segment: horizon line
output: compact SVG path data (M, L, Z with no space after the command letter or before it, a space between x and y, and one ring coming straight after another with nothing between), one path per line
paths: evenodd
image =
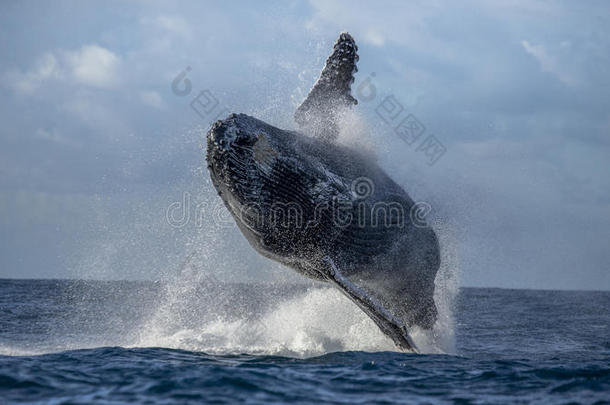
M55 278L51 277L43 278L24 278L0 277L0 282L7 281L58 281L111 282L131 282L135 283L139 282L154 283L167 283L173 281L169 279L158 280L144 279L104 279L82 278ZM597 289L580 289L558 288L543 288L521 287L482 286L480 285L460 285L457 289L488 289L511 290L519 290L559 292L610 292L610 289L603 290ZM279 283L298 285L298 284L319 283L312 280L304 280L304 282L263 282L241 281L223 281L215 279L214 281L219 281L228 284L250 284L257 285ZM330 284L328 287L332 287Z

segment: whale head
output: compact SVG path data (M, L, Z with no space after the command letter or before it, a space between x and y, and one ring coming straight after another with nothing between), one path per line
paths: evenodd
M317 174L314 169L306 173L302 170L302 163L296 159L297 151L298 135L290 131L285 131L243 114L231 114L227 119L215 122L207 134L207 159L209 172L214 186L242 232L257 251L267 257L299 267L295 262L301 261L308 254L303 246L312 244L307 240L313 229L307 228L308 218L313 215L306 204L299 203L314 182ZM316 274L304 271L306 275L318 278Z
M276 153L267 137L261 129L262 125L256 119L243 115L232 114L226 119L213 124L207 135L207 156L208 166L213 182L222 198L231 198L234 207L248 203L255 197L251 187L259 183L258 178L263 161L256 158L261 156L258 152L263 144L270 155Z

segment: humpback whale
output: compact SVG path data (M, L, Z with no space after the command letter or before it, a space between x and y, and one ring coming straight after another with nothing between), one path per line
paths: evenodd
M415 326L425 329L432 329L437 317L437 310L433 299L436 274L440 264L439 243L434 231L419 218L415 221L411 213L416 206L407 193L380 168L372 157L355 148L337 143L341 115L358 101L350 94L358 58L356 42L348 33L342 33L336 42L319 78L304 101L296 110L294 118L299 127L299 131L283 130L244 114L231 114L226 119L215 122L207 133L207 163L213 185L241 231L253 248L262 255L285 265L310 278L332 284L359 306L395 344L401 350L418 351L408 331Z

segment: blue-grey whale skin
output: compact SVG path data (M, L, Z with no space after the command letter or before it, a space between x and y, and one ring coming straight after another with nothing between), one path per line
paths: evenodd
M349 86L333 84L333 80L351 83L357 57L355 44L349 35L342 33L318 83L295 115L297 123L302 118L301 132L283 130L244 114L231 114L227 119L214 123L207 135L207 162L213 184L238 226L253 248L264 256L284 264L311 278L332 283L357 304L401 349L416 350L407 329L415 325L428 329L432 327L438 315L434 301L434 282L440 263L439 245L434 231L419 220L415 222L410 214L415 203L367 154L332 142L336 135L336 108L356 103L349 95ZM353 53L337 52L346 42ZM333 57L340 62L333 65Z

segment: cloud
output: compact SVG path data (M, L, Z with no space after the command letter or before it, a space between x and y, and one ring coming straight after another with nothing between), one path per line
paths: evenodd
M23 95L29 95L33 93L39 88L41 84L48 80L63 78L63 73L60 67L57 59L54 54L47 52L40 57L33 68L24 72L13 70L5 73L3 82L6 86L13 89L17 93Z
M165 107L165 103L164 103L162 98L158 92L154 91L140 91L140 100L145 104L158 109L161 109Z
M3 78L4 85L20 95L32 95L45 84L51 82L74 83L99 88L113 88L119 81L120 58L108 49L93 44L84 46L77 50L60 50L56 52L47 51L38 58L33 67L25 71L15 70L6 71Z
M154 21L155 24L165 30L178 35L186 37L190 37L191 29L188 23L182 18L178 16L160 15Z
M70 67L73 78L76 82L94 87L106 88L113 87L118 81L118 71L120 60L114 53L109 50L96 45L85 45L80 50L73 52L66 52L66 59Z
M385 39L383 35L378 32L374 30L368 30L364 36L364 40L376 46L383 46L385 42Z
M567 85L572 86L576 84L576 80L570 75L563 70L562 65L557 58L548 53L544 46L540 45L533 45L524 39L521 44L527 53L533 56L539 62L542 71L550 73L554 75L562 82ZM561 45L565 46L570 44L564 41Z
M71 147L76 146L80 146L80 143L71 138L69 138L63 135L55 128L49 130L42 128L38 128L35 133L36 138L64 146L69 146Z

